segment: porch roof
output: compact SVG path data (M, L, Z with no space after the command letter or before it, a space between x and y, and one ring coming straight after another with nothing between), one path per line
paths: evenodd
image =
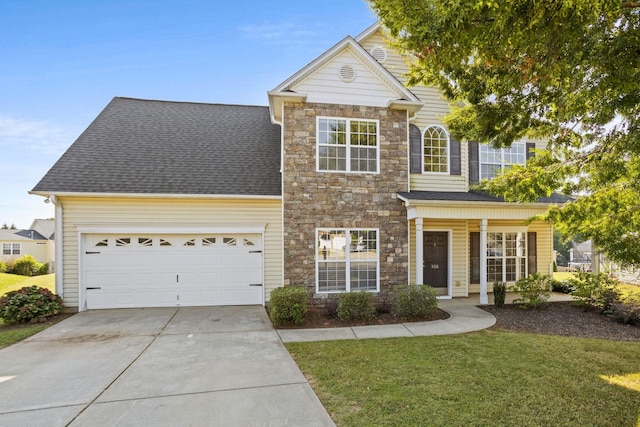
M508 203L501 197L495 196L486 192L472 190L467 192L452 192L422 191L400 192L396 193L400 199L407 201L441 201L464 202L481 202ZM549 197L545 197L538 199L537 203L550 204L561 204L571 200L569 197L555 193Z

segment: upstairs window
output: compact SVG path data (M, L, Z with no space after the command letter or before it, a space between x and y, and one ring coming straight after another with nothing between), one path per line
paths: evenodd
M525 165L526 161L526 145L523 143L513 143L511 147L507 148L499 148L497 149L485 144L479 145L480 155L480 179L491 179L497 175L503 170L515 164Z
M424 134L423 143L424 172L444 173L448 173L448 154L449 138L446 131L442 128L438 126L431 126L426 129Z
M317 118L317 170L322 171L378 173L379 149L378 121L374 120L327 118Z

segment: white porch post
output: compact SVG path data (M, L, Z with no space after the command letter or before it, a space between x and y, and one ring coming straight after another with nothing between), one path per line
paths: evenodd
M416 284L422 284L424 279L423 278L423 262L424 252L423 218L415 218L416 238L416 257L415 261L416 267Z
M481 219L480 224L480 260L479 264L480 274L480 304L488 304L487 283L487 227L488 223L487 219Z

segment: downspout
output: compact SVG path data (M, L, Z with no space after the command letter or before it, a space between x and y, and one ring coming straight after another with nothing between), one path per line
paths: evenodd
M64 300L63 289L63 277L64 273L63 266L63 206L59 199L54 194L47 197L55 206L55 275L55 293L63 297Z

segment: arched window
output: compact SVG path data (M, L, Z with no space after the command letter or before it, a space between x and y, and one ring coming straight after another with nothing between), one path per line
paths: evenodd
M446 131L441 126L431 126L426 129L424 134L423 141L424 167L424 172L448 173L448 155L449 137Z

